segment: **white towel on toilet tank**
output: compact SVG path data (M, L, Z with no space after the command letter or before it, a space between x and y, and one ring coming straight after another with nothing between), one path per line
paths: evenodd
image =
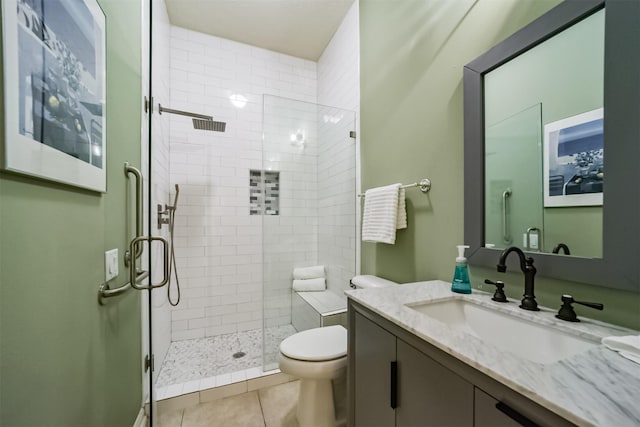
M292 287L294 291L302 292L307 291L322 291L326 290L326 282L324 277L320 278L306 279L294 279Z
M302 267L298 268L294 268L293 273L293 279L306 279L325 278L325 272L324 265L317 265L319 266Z
M405 200L400 193L401 183L392 184L392 185L370 189L365 192L365 197L363 213L362 232L362 240L369 242L377 242L391 244L395 244L396 234L396 230L400 228L406 228L406 205ZM402 203L399 202L402 197Z

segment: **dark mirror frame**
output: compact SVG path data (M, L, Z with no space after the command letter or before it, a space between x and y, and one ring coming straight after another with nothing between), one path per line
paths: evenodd
M529 24L464 67L464 162L465 166L464 227L465 241L469 246L469 264L495 268L502 250L485 248L484 169L485 148L484 105L484 75L499 66L550 38L579 21L605 7L604 132L605 162L605 185L603 211L603 258L586 258L531 252L539 276L592 284L610 288L640 292L640 56L638 41L640 37L640 0L567 0ZM508 262L509 271L520 271L514 256Z

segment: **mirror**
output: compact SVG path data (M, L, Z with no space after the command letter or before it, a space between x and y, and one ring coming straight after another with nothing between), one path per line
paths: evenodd
M602 258L602 200L604 176L601 116L594 131L577 122L586 112L601 111L603 103L604 61L604 9L602 9L484 75L485 138L485 246L503 248L515 245L529 251L552 253L556 250L565 255ZM559 144L557 134L563 136Z
M562 3L467 65L464 70L465 155L465 242L470 245L469 264L495 267L501 250L516 245L533 255L539 275L627 290L640 290L640 275L635 267L640 254L636 241L640 235L638 220L640 212L640 182L632 171L637 169L632 159L640 155L640 97L640 54L632 41L640 38L638 1L602 0L570 1ZM604 190L604 157L606 145L607 184ZM556 245L560 254L552 253Z

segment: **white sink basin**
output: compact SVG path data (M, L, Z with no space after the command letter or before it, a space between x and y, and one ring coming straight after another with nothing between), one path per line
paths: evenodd
M457 299L446 300L419 304L410 304L406 306L431 318L447 324L450 328L470 334L501 349L533 362L545 364L552 363L590 349L596 347L598 343L562 331L553 327L535 323L515 316L488 308L470 301Z

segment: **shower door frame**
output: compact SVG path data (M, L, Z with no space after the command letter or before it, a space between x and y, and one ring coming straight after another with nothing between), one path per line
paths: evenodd
M141 57L142 83L142 120L141 161L143 168L143 175L146 179L146 185L143 185L143 225L144 233L148 236L153 236L152 205L152 159L153 89L152 56L153 40L153 0L142 0L141 5L142 10L141 35L143 48ZM142 335L141 347L142 373L142 404L150 427L157 425L156 420L157 409L156 392L153 377L154 368L153 327L153 316L152 289L144 291L141 299ZM155 277L153 273L153 252L150 244L142 263L149 273L148 283L154 283Z

